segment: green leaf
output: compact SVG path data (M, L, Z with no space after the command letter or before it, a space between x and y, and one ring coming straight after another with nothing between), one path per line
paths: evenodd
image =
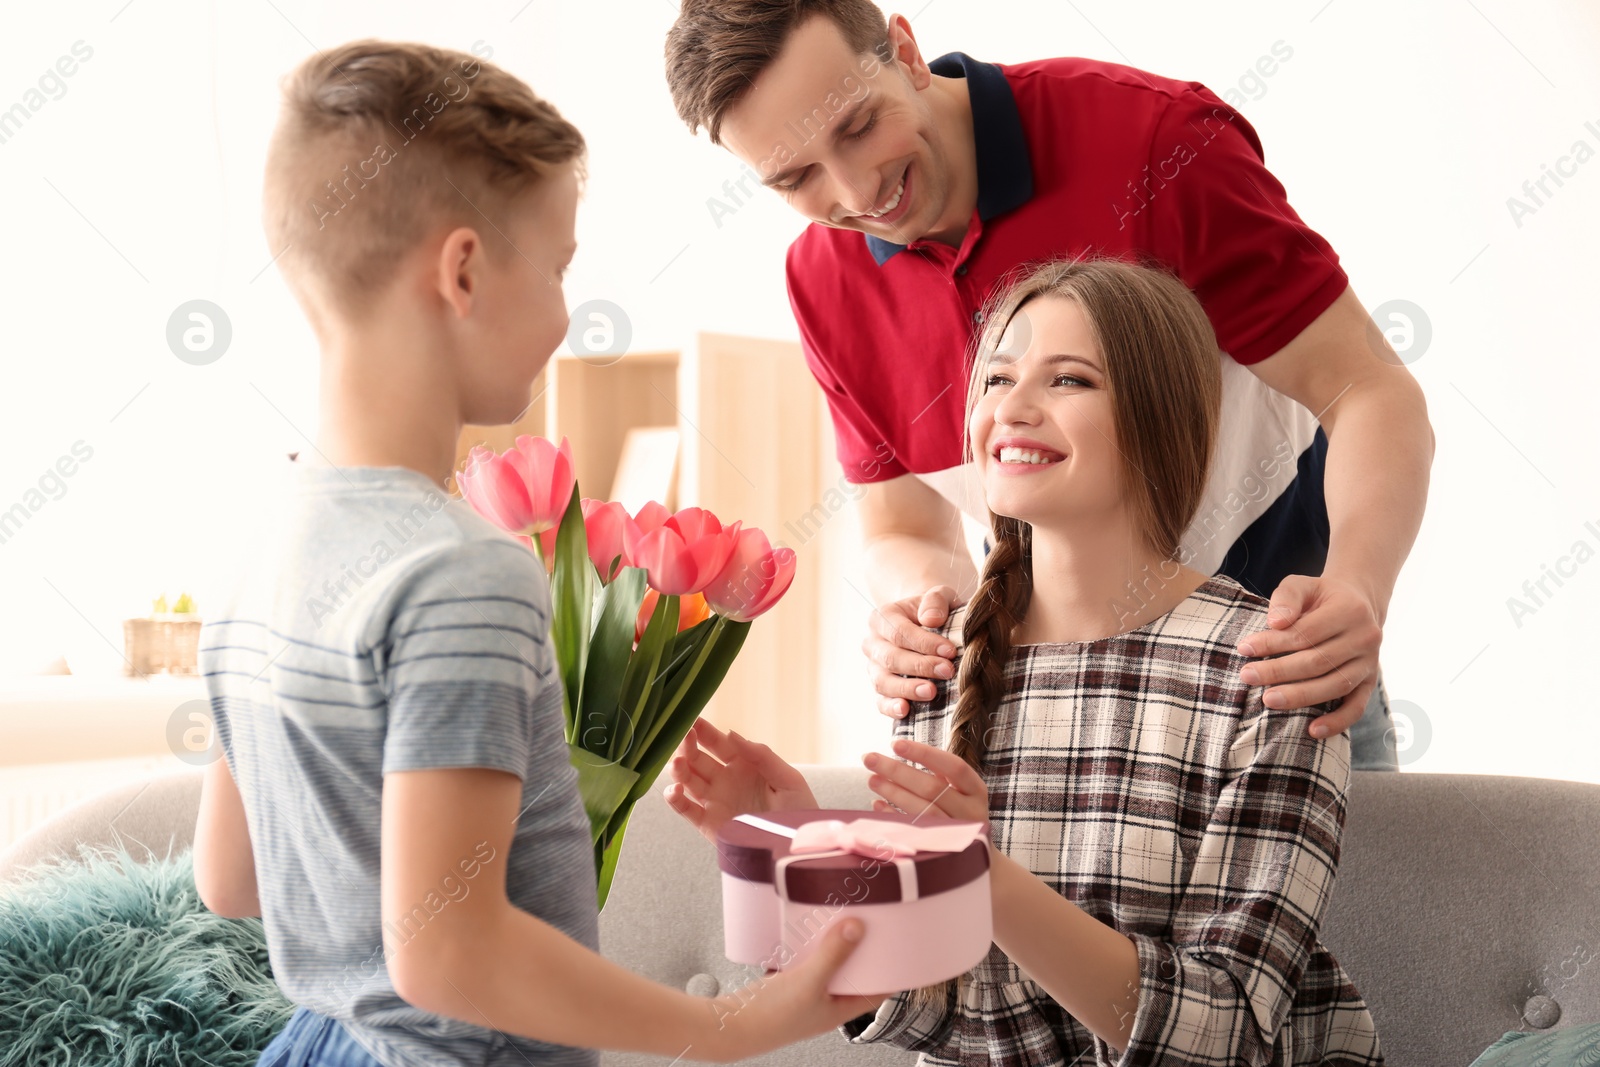
M578 485L575 481L572 494L557 532L552 590L552 631L558 668L563 682L567 740L571 742L577 733L587 659L595 586L597 575L589 559Z
M621 813L622 821L602 852L597 841L597 877L598 905L602 910L605 905L620 857L621 848L628 819L631 815L632 806L628 805Z
M692 667L704 643L713 632L718 616L713 615L687 630L678 633L663 662L660 672L664 690L671 691L675 680L681 678L684 671Z
M632 649L636 621L646 591L646 571L628 566L600 591L597 600L599 608L589 648L589 661L585 670L578 741L586 748L614 758L632 742L632 724L621 710L621 696Z
M637 782L637 773L580 746L569 744L569 760L578 772L579 791L591 824L592 841L599 843L605 831Z
M631 766L637 761L639 749L637 743L639 731L648 727L650 721L644 717L649 703L656 690L657 677L664 652L676 630L678 614L678 598L674 596L660 596L642 637L628 664L623 683L619 713L628 720L625 728L619 724L618 736L625 730L629 744L622 756L623 762Z
M730 622L719 616L702 649L703 656L681 690L662 711L653 736L645 738L643 755L631 765L640 775L624 804L631 805L651 789L660 773L729 670L749 631L751 622Z

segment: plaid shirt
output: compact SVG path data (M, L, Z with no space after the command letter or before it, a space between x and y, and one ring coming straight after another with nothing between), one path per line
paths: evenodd
M985 769L995 846L1089 914L1129 937L1137 947L1140 989L1126 1050L1119 1053L1061 1008L997 947L959 982L943 1009L912 1017L905 992L840 1028L853 1043L880 1041L922 1053L919 1065L1234 1067L1238 1065L1382 1065L1372 1016L1346 973L1317 937L1335 881L1350 772L1349 737L1310 738L1308 722L1338 705L1269 712L1261 700L1266 687L1242 683L1236 641L1265 626L1266 601L1221 575L1210 578L1171 613L1127 633L1091 642L1015 646L1007 660L1005 695L991 723ZM935 696L895 723L894 734L947 748L955 683L939 680ZM961 647L962 607L940 631Z

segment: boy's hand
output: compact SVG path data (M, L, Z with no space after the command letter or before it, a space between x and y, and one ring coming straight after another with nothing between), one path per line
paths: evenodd
M866 767L875 772L868 780L868 786L883 799L873 799L874 811L887 811L893 806L916 818L932 809L961 821L982 822L989 819L989 801L985 782L975 769L953 752L901 737L892 746L896 755L923 765L926 770L877 753L868 753L862 758Z
M687 819L714 845L721 825L739 814L820 807L802 774L775 754L767 745L752 742L731 731L725 733L703 718L696 720L666 769L672 781L662 793L669 806Z
M691 1047L686 1053L687 1058L727 1062L745 1059L824 1033L859 1015L874 1012L888 995L832 995L826 990L835 973L860 943L846 939L863 935L861 920L847 916L824 930L814 953L784 972L769 975L737 991L714 998L708 1004L715 1020L710 1025L710 1039L707 1048Z

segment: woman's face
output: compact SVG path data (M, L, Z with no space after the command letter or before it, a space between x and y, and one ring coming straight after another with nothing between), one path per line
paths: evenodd
M1013 317L992 359L981 372L984 376L968 428L990 511L1041 527L1064 526L1114 514L1122 508L1121 466L1103 360L1077 302L1062 296L1043 296L1030 299Z

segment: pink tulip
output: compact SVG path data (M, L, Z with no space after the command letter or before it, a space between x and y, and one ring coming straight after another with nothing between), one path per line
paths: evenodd
M576 479L570 444L565 437L559 447L544 439L519 434L513 448L500 455L480 445L471 450L466 468L457 473L457 485L472 508L505 530L518 534L538 534L558 527L570 501Z
M736 536L734 550L723 568L704 588L705 597L713 611L733 621L749 621L769 610L784 594L792 581L796 564L796 553L788 547L772 548L765 533L754 527L740 531Z
M665 595L681 595L699 592L722 570L733 550L739 522L724 528L711 512L698 508L688 508L667 516L664 507L653 501L643 507L624 533L626 549L632 565L646 568L649 585Z
M660 527L672 516L663 505L655 501L648 501L624 527L624 549L629 559L636 558L635 552L638 540L644 535Z
M615 572L607 573L613 560L621 556L617 569L631 565L625 542L626 528L632 521L623 505L616 501L606 502L584 497L580 502L583 511L589 555L604 583L615 577Z

